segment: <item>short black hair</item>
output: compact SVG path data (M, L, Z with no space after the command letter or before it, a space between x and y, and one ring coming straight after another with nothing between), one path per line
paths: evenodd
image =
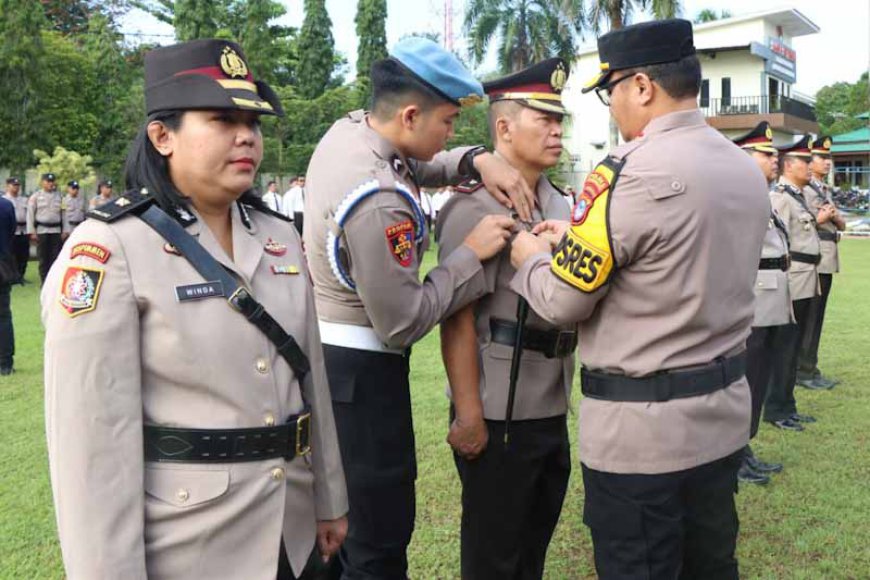
M155 121L163 123L168 129L174 131L180 128L183 122L185 110L168 110L153 113L148 117L131 144L125 166L125 178L127 189L136 192L146 189L162 209L173 215L175 207L188 207L190 200L179 192L171 181L167 159L156 150L148 137L147 128L150 123ZM243 203L261 209L266 207L264 202L250 188L238 199Z
M675 61L630 69L630 74L642 73L646 75L663 89L673 99L686 99L699 96L702 77L700 62L696 55L692 54Z
M513 100L503 100L490 103L487 116L489 130L491 139L493 144L497 144L497 129L496 125L499 117L503 116L515 119L520 113L523 105Z
M422 110L426 111L438 105L451 102L422 81L395 59L388 58L376 61L372 64L370 77L372 92L371 112L379 119L384 120L389 117L399 108L411 103L417 104Z

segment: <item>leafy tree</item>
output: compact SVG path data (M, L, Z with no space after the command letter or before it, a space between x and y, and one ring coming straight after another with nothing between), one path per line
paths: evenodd
M91 166L92 158L88 155L82 155L75 151L59 146L54 149L53 155L38 149L32 152L37 161L36 172L40 174L50 172L56 174L57 182L61 187L71 180L78 180L82 189L87 191L95 185L95 172Z
M694 24L699 24L706 23L728 18L732 16L731 12L727 10L722 10L717 14L715 10L709 9L702 9L694 19Z
M335 53L333 47L332 24L325 5L325 0L305 0L305 15L299 38L298 92L302 98L313 98L323 93L328 86L335 66Z
M231 20L235 22L241 22L240 30L234 35L243 48L250 64L258 77L271 84L275 82L279 67L278 62L285 56L282 52L287 50L287 46L278 42L288 35L292 29L282 26L270 25L270 22L284 15L286 11L282 4L274 0L248 0L238 4L241 13Z
M447 148L463 146L480 145L484 145L491 149L492 147L492 142L489 130L488 117L488 104L484 102L468 107L463 107L459 117L456 121L454 127L454 136L448 141Z
M357 77L365 77L369 76L372 64L377 60L387 57L385 22L387 17L387 7L386 0L359 0L357 12L355 19L356 32L359 39L358 54L356 66L357 70Z
M145 11L164 23L174 26L177 40L184 41L202 38L210 38L217 37L221 31L226 35L226 26L231 9L232 0L129 0L130 5Z
M864 72L856 83L840 82L826 86L819 90L816 96L816 113L821 133L829 135L836 135L854 130L866 125L866 120L856 119L857 115L870 111L870 86L868 86L868 72Z
M52 30L67 35L82 35L87 33L90 19L95 16L100 15L114 22L117 17L129 9L129 0L39 0L43 7L47 24Z
M548 0L469 0L465 12L464 29L470 43L470 56L475 64L481 63L490 44L496 37L500 40L497 49L499 67L502 73L516 72L537 61L558 55L571 62L575 53L575 40L583 23L582 0L563 0L559 2Z

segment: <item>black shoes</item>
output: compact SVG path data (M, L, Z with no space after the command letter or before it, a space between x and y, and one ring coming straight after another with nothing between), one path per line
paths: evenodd
M5 376L10 375L14 373L14 368L10 366L8 367L3 366L5 367L0 367L0 376Z
M768 422L780 429L792 431L802 431L806 428L802 425L790 417L782 420L770 421Z
M753 455L749 455L744 458L744 465L748 465L751 470L759 474L778 473L783 470L783 465L779 463L769 463L759 460Z
M818 378L811 379L801 379L796 382L797 385L810 390L828 390L832 389L835 383L826 379Z
M799 423L804 423L808 424L818 422L813 416L805 415L797 413L793 413L789 418L793 421Z
M761 473L757 472L751 468L746 458L745 457L738 471L737 477L739 482L744 483L749 483L759 485L767 485L770 481L770 477Z

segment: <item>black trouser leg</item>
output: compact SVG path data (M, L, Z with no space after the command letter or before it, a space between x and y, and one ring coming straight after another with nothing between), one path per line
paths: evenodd
M294 225L298 232L301 237L303 233L304 219L304 212L294 212Z
M42 284L44 282L52 265L59 254L63 245L60 234L49 233L51 234L38 234L38 241L39 273Z
M478 459L470 461L454 456L462 487L461 574L464 580L504 579L509 580L534 580L542 578L547 549L560 514L570 473L570 452L565 415L546 419L513 422L509 449L504 449L504 421L486 421L489 434L488 447Z
M30 243L29 238L26 234L14 236L12 245L13 255L20 278L23 280L26 271L27 265L30 255Z
M820 375L818 368L818 353L827 303L831 291L833 274L819 274L821 294L813 304L813 311L811 315L811 323L802 339L798 364L798 379L808 380Z
M387 580L407 578L407 549L414 527L416 462L408 376L408 356L372 352L325 345L323 349L333 402L333 407L349 497L348 534L339 554L339 567L335 573L345 580L366 578Z
M0 367L5 368L12 368L15 349L14 333L12 315L10 307L10 284L6 283L0 283Z
M282 536L280 543L279 559L276 580L324 580L327 576L327 572L326 567L321 560L319 551L316 544L304 569L298 578L294 575L285 549L283 537Z
M725 458L680 472L650 475L605 473L582 466L585 491L584 522L591 528L596 568L599 577L604 580L665 579L685 578L700 579L735 579L739 577L735 555L738 521L734 500L737 470L743 453L742 449Z
M747 367L746 374L752 397L752 417L750 438L754 438L758 431L762 410L771 390L775 390L779 395L781 400L785 396L786 370L788 363L787 343L791 324L765 327L753 327L751 334L747 342Z
M796 324L789 325L784 332L784 350L785 354L782 369L783 377L781 381L776 380L776 371L770 383L768 396L764 408L764 417L766 421L776 421L786 419L797 412L796 403L794 396L797 368L797 360L800 342L807 325L810 321L814 298L793 301L793 308L796 320Z

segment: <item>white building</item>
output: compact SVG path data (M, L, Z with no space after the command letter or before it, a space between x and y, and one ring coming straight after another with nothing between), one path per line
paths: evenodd
M735 136L748 131L765 119L771 124L777 144L793 141L796 134L818 133L813 100L791 89L796 81L796 53L791 47L793 38L819 32L819 27L796 9L778 9L724 19L694 26L694 41L702 67L702 84L699 104L711 125L729 136ZM608 152L610 135L608 110L593 93L581 94L580 88L600 70L597 48L593 46L580 50L572 67L570 78L562 99L573 115L566 130L566 148L571 154L571 166L565 180L578 186L585 176Z

